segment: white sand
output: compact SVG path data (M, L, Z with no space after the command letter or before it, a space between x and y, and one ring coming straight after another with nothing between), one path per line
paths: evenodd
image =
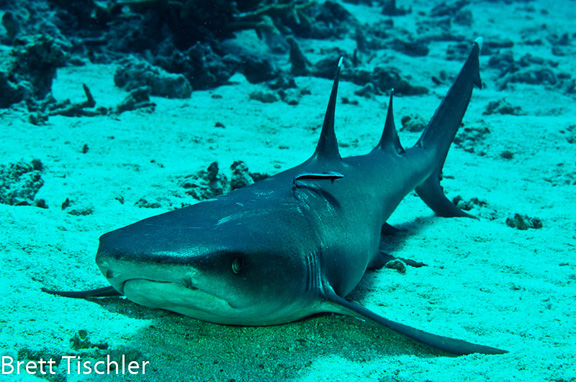
M389 318L438 334L507 349L511 353L499 356L444 357L387 331L348 317L322 316L287 325L260 328L220 326L138 306L126 300L107 300L99 303L51 296L40 292L40 287L80 290L107 285L93 261L100 234L189 203L177 186L176 177L197 172L216 160L226 172L234 160L244 160L251 170L273 174L298 164L312 155L332 84L327 79L297 78L298 85L312 90L297 106L249 101L248 94L260 86L248 84L240 74L233 78L237 83L210 91L196 91L189 100L153 99L158 105L154 113L128 112L118 117L76 118L52 117L44 127L29 124L25 113L11 110L1 112L0 146L1 164L37 158L45 165L44 184L37 196L46 200L50 208L0 205L2 228L0 244L0 354L14 356L20 349L43 349L44 353L75 354L69 341L80 328L87 331L93 344L104 343L111 349L137 348L152 367L145 376L131 377L133 381L206 380L281 380L291 378L308 381L576 381L576 346L576 197L574 186L545 180L575 175L576 144L570 144L560 132L576 122L574 97L541 86L519 85L496 91L497 71L487 68L487 56L480 57L485 90L475 92L464 121L467 127L487 126L491 132L486 138L487 156L479 156L453 147L448 156L443 184L449 197L480 198L489 206L471 211L481 219L439 219L413 194L407 196L390 221L407 231L389 240L392 254L425 262L429 267L408 269L406 275L385 269L369 274L350 298ZM460 31L471 40L478 35L513 39L516 59L527 53L560 61L560 69L573 74L575 56L553 57L548 46L532 48L521 43L520 32L533 26L543 38L550 31L573 31L576 3L569 0L510 5L481 2L473 7L475 24ZM377 142L384 122L386 95L369 101L352 95L358 86L343 82L339 95L359 100L359 106L338 104L337 132L343 156L365 153ZM432 87L429 95L395 99L397 125L403 115L418 115L428 121L448 87L433 87L429 77L443 70L455 75L462 63L443 60L447 43L430 43L431 55L416 59L391 51L386 53L403 72L412 74L414 83ZM83 100L81 82L88 83L99 105L116 105L126 94L113 86L111 66L60 69L53 91L57 99ZM481 115L489 102L504 98L527 113L521 116ZM506 226L505 220L517 212L542 219L543 229L520 231ZM94 207L93 215L73 217L59 207L68 197L76 207ZM140 198L161 203L162 209L147 209L134 206ZM119 380L123 378L70 375L67 380ZM405 146L415 141L419 134L400 133ZM503 149L514 152L510 161L499 157ZM367 7L349 7L362 15L371 12ZM415 9L429 10L428 2L418 1ZM23 374L10 380L35 380ZM525 6L535 7L536 12L526 12ZM408 18L396 20L409 26ZM550 5L548 15L539 12ZM370 15L371 23L382 18ZM214 128L216 121L227 128ZM85 143L89 153L80 152Z

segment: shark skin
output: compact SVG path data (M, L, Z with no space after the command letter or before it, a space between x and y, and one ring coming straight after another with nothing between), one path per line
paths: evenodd
M48 293L77 298L123 295L137 304L172 311L198 319L221 324L257 326L288 323L317 313L332 312L370 320L415 340L454 355L481 354L504 354L504 350L432 334L387 319L345 298L358 284L368 269L382 267L387 257L379 251L381 236L392 229L386 222L403 198L413 190L440 216L469 217L445 197L440 184L442 165L469 103L474 85L480 86L479 57L482 39L474 41L469 57L416 145L408 149L401 147L393 119L393 104L391 95L383 134L377 146L366 155L341 158L334 130L335 113L341 58L333 86L319 142L312 157L300 165L246 187L216 198L140 221L101 236L95 263L112 286L84 292L63 292L44 289Z

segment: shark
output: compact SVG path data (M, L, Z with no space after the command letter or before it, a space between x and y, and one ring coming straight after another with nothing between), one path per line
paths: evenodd
M433 334L389 319L345 298L359 283L368 270L381 268L391 257L380 251L380 242L393 228L387 221L403 198L414 190L437 215L444 217L470 217L446 197L440 184L444 161L470 101L474 86L481 87L479 60L482 38L473 42L468 58L416 144L406 149L401 145L393 119L393 90L390 98L383 132L377 145L368 154L341 158L335 133L335 112L342 57L338 65L318 143L312 156L302 164L245 187L212 199L146 219L101 235L95 261L110 286L87 291L73 292L42 289L49 293L66 297L87 298L123 295L136 304L174 312L197 319L225 325L259 326L285 324L319 313L336 313L368 320L414 340L453 355L484 354L504 354L506 350Z

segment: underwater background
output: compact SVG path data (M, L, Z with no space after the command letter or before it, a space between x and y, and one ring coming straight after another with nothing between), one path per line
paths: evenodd
M240 0L117 0L0 0L0 355L22 360L56 359L60 364L55 375L12 374L1 377L12 381L287 381L576 381L576 85L574 75L576 64L576 1L512 0L403 1L367 0L326 1ZM442 184L448 197L478 219L436 217L414 193L408 194L389 222L404 231L383 241L383 249L396 256L425 262L428 267L370 271L349 298L384 316L433 333L506 349L507 355L450 357L358 319L335 315L322 315L271 328L222 326L143 307L124 299L78 300L43 294L40 289L84 290L108 285L94 261L99 236L147 217L184 207L260 180L303 162L314 152L339 56L345 56L335 122L342 156L365 154L379 141L391 89L395 88L395 118L404 147L414 144L464 62L473 41L481 35L484 41L480 63L484 90L476 89L445 165ZM62 357L73 355L87 360L120 359L151 362L146 375L67 375Z

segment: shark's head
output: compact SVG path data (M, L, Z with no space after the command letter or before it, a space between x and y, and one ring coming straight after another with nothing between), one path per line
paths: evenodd
M263 325L287 322L311 314L304 304L309 307L318 284L311 282L317 272L314 262L290 252L298 250L299 245L285 245L287 240L294 240L286 231L289 227L278 225L278 232L274 223L258 224L263 216L247 216L244 212L219 219L199 219L190 217L206 216L207 212L191 207L153 217L101 236L96 261L102 272L114 288L136 303L149 307L165 309L203 320L224 324Z

